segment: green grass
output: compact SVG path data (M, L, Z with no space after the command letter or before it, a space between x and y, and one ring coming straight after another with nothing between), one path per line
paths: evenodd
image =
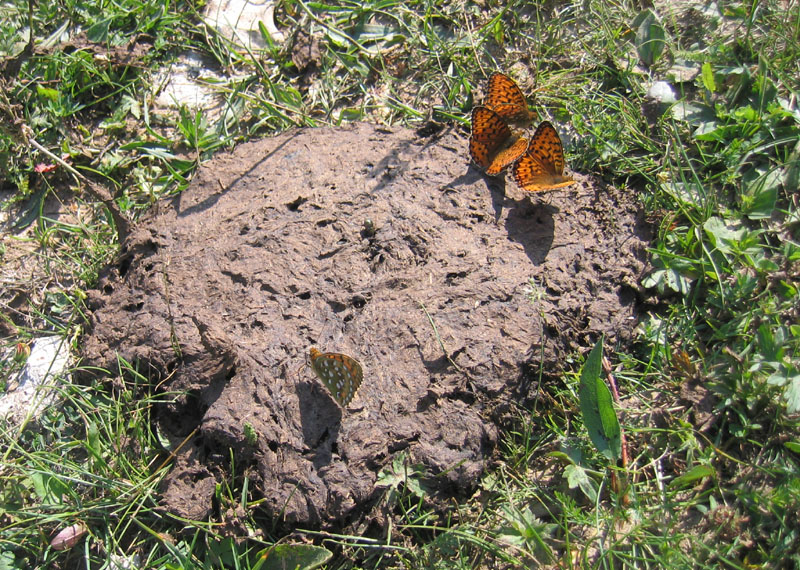
M134 220L160 198L183 191L202 160L238 142L298 126L337 125L358 119L416 127L428 120L464 125L487 74L499 68L517 77L543 117L556 120L572 134L566 151L571 168L625 188L640 198L657 230L651 248L653 270L642 282L652 295L633 347L606 347L622 397L618 413L627 438L628 463L623 467L597 451L586 432L578 400L582 355L569 355L564 376L541 383L547 404L520 411L504 430L500 458L472 500L437 511L426 498L425 475L400 461L381 475L394 524L384 540L297 531L336 553L328 567L474 568L479 567L705 568L788 567L800 564L796 514L800 508L798 412L800 408L798 186L800 178L800 7L796 1L719 4L722 13L663 14L650 20L631 3L439 3L386 0L333 3L286 1L276 6L276 22L290 37L298 28L319 39L321 56L309 90L299 87L290 48L273 41L264 54L240 49L201 25L193 5L135 1L28 4L15 0L2 5L0 55L17 57L18 76L5 76L0 95L0 172L28 244L39 270L36 280L7 284L25 292L23 304L2 296L4 331L0 379L5 384L21 366L30 337L56 332L78 347L85 294L116 250L112 217L83 181L62 168L40 175L35 166L54 162L27 142L33 140L113 193L113 203L125 219ZM6 424L0 430L0 565L7 568L101 566L115 557L130 558L141 568L264 567L263 555L301 540L282 539L261 519L245 473L237 473L217 491L218 521L179 521L157 510L154 496L172 446L150 430L149 409L177 395L159 394L126 362L106 379L64 388L65 404L22 429ZM209 59L227 79L213 85L225 104L219 121L185 108L166 117L151 112L153 71L188 49ZM53 532L77 523L87 524L89 537L63 553L47 548ZM76 224L47 219L42 208L46 197L58 198L78 211ZM679 103L659 106L645 97L653 80L670 80ZM714 422L703 424L685 397L710 398ZM0 263L12 269L18 242L4 238ZM132 66L120 59L130 43L141 48ZM610 473L629 483L627 493L613 491ZM687 80L672 81L677 63L692 70ZM26 55L30 29L37 49Z

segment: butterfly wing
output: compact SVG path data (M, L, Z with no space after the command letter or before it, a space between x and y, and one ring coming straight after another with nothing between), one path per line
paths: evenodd
M538 115L534 112L530 111L525 96L514 80L505 74L494 72L489 79L485 106L493 110L502 118L508 121L525 125L530 124Z
M472 131L469 143L469 149L472 160L481 168L485 170L490 166L492 157L496 152L512 135L510 128L496 113L486 107L478 106L472 109Z
M552 190L565 187L575 183L575 179L563 175L564 163L563 147L559 135L551 123L544 121L539 126L530 141L526 151L513 167L513 173L515 180L520 187L527 191L536 192Z
M528 140L524 138L518 138L511 146L499 150L492 159L488 168L486 168L486 173L492 176L497 175L520 158L525 153L528 146Z
M345 371L343 375L345 381L344 388L340 393L342 406L347 406L355 396L363 380L363 371L361 365L355 359L343 354L336 354L337 361L340 362Z
M311 348L310 353L311 366L315 373L329 390L334 398L342 407L346 407L354 397L363 380L363 371L361 365L354 359L344 354L336 353L321 353L315 348Z
M489 175L496 175L511 164L524 153L528 143L517 137L499 115L487 107L477 106L472 110L472 132L469 143L469 150L472 160Z

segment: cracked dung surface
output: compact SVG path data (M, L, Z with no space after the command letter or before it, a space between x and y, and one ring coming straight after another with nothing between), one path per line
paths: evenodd
M238 474L247 470L268 516L287 526L337 528L375 517L384 489L376 485L378 473L402 452L408 464L424 465L433 497L463 496L472 491L491 458L499 432L494 422L511 403L533 394L527 366L557 374L566 353L589 348L602 332L615 343L627 340L635 324L639 277L644 272L648 231L632 197L578 174L579 185L549 194L528 196L509 181L485 178L467 164L467 138L449 130L426 139L408 130L359 124L341 128L301 129L239 147L203 166L188 190L141 222L125 243L120 261L106 270L89 301L91 316L83 354L90 364L115 370L117 353L161 382L164 390L186 391L184 396L154 412L161 430L178 441L198 427L197 435L180 452L162 490L161 505L181 515L200 519L209 514L215 481L223 477L233 450ZM355 356L364 367L364 382L348 410L341 410L303 362L310 346ZM426 310L451 357L462 373L447 361ZM244 430L252 428L257 437L249 443Z

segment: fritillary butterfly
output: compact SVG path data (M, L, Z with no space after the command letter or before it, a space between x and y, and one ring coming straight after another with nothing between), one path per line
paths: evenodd
M523 155L528 145L526 139L520 137L512 131L503 119L494 110L481 106L477 106L472 109L472 132L469 142L469 150L472 160L489 175L497 175Z
M529 109L526 98L514 80L505 74L494 72L489 79L486 99L484 105L494 111L504 120L521 127L527 127L539 115Z
M312 369L329 390L334 398L342 407L346 407L352 400L361 384L363 377L362 367L356 360L344 354L327 352L322 354L317 348L311 347L309 353Z
M559 135L551 123L544 121L539 126L531 139L525 152L513 166L513 175L518 185L523 189L530 192L542 192L565 187L577 183L574 179L563 174L564 166L564 157L562 144Z

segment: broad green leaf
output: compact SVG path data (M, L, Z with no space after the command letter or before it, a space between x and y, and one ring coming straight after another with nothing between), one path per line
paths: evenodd
M796 261L800 261L800 246L787 241L784 245L784 254L787 260L794 262Z
M24 566L18 564L13 553L11 552L4 551L0 553L0 570L17 570Z
M569 454L562 451L554 451L547 454L547 457L551 457L563 463L568 464L575 464L573 457Z
M795 453L800 454L800 442L787 442L783 444L786 448Z
M702 82L704 86L709 92L713 93L716 91L716 87L713 70L711 65L708 61L702 64L701 72L701 76Z
M614 409L612 396L601 375L602 367L602 352L603 342L602 337L596 344L588 356L581 373L579 393L580 405L584 423L597 450L610 460L615 462L621 456L621 432L619 423Z
M694 126L698 126L710 124L716 125L718 119L714 108L709 106L695 103L691 103L684 101L680 101L672 107L672 114L675 120L686 122Z
M669 182L661 185L661 188L666 192L674 199L685 204L702 209L707 199L705 190L701 185L692 183L674 182Z
M280 544L272 548L265 550L259 563L255 565L254 570L310 570L320 567L332 558L333 553L324 548L306 544Z
M767 378L766 383L769 385L781 386L780 387L787 385L791 380L788 378L785 370L778 370L774 372ZM759 370L763 368L762 362L751 367L751 370ZM774 365L778 365L778 363L772 362L767 364Z
M736 108L732 113L733 117L737 119L742 123L753 122L758 121L759 117L759 112L750 105L747 105Z
M103 20L98 21L86 29L86 34L89 40L99 43L106 43L109 39L109 31L113 18L110 17Z
M798 290L796 286L790 283L785 280L781 280L776 284L776 289L783 297L788 298L793 298L798 295Z
M728 227L723 220L715 216L711 216L703 225L704 231L716 248L724 253L728 253L732 252L731 244L739 242L744 235L744 230L740 228L735 230Z
M60 94L58 90L44 87L40 85L36 85L37 94L50 100L54 102L58 101Z
M642 283L646 288L657 287L661 293L667 288L684 295L690 293L693 282L701 275L690 261L663 253L655 252L652 258L653 272L643 279Z
M33 472L30 476L35 492L40 498L42 503L52 505L62 504L64 497L69 494L69 487L57 477L47 473Z
M764 360L771 361L779 361L782 356L781 345L783 340L775 336L770 328L767 324L761 324L757 330L757 336L759 351Z
M764 257L755 260L755 262L753 265L759 272L766 273L775 272L779 270L780 266L771 259Z
M528 545L534 549L538 555L542 555L554 562L550 548L545 541L546 537L551 536L559 529L558 525L541 521L534 515L529 507L525 507L521 510L508 506L502 506L500 512L507 523L498 529L498 539L511 545L517 546Z
M687 472L670 482L669 487L687 487L699 480L708 477L712 477L715 473L714 469L707 465L697 465Z
M800 375L795 375L790 380L784 392L784 397L787 403L787 412L790 414L794 414L800 411Z
M688 295L691 291L691 285L695 278L689 278L681 273L680 271L674 268L669 268L663 272L662 278L665 285L674 292L684 295Z
M726 140L730 134L730 127L717 122L718 121L711 121L709 122L699 124L693 133L693 135L697 140L706 141L717 141L721 142Z
M383 41L387 42L398 41L402 41L404 38L400 31L393 27L379 24L363 24L353 36L356 40L362 43L372 41Z
M579 488L590 501L595 502L597 499L597 484L590 478L582 467L575 465L568 465L564 471L564 475L567 480L568 484L571 489Z
M779 190L782 183L782 172L776 168L762 173L755 169L751 169L742 175L742 211L749 219L768 219L772 217L775 209Z
M652 10L648 9L641 12L635 19L631 27L636 31L635 42L640 59L643 64L649 67L657 60L663 51L665 46L665 32L656 15Z
M47 186L44 186L28 198L17 213L18 216L12 225L14 231L20 231L26 228L31 224L38 219L42 212L44 201L48 194Z
M783 183L786 188L796 188L800 187L800 140L795 145L792 151L785 162L786 166L784 172Z

